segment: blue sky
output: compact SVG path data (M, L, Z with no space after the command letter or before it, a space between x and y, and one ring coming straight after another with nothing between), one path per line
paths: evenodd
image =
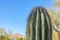
M26 30L26 25L27 19L32 9L37 6L42 6L48 8L53 4L53 1L51 0L0 0L0 28L2 28L6 30L8 33L8 30L12 30L14 32L12 33L17 33L24 34L25 36Z

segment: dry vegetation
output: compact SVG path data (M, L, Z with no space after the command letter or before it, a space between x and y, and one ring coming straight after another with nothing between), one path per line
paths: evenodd
M52 34L53 40L60 40L59 37L60 39L58 32L60 32L60 5L60 0L54 0L55 3L52 5L54 6L52 6L48 9L51 19L56 25L56 26L59 30L59 31L53 31L53 36ZM55 8L55 9L54 10L54 8ZM56 30L56 29L55 28L55 30Z

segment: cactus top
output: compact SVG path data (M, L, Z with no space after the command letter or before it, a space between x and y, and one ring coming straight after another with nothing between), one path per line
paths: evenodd
M36 7L38 8L34 8L31 13L29 17L27 22L26 35L26 40L52 40L52 29L51 20L49 15L46 9L42 7Z

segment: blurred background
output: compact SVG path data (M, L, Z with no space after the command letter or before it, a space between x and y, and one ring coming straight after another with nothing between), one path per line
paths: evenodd
M60 19L59 19L60 18L60 13L59 12L60 12L60 9L59 8L60 8L60 0L0 0L0 35L4 35L5 34L7 35L8 34L8 36L11 35L10 37L12 38L14 37L15 38L16 35L18 36L18 35L20 35L19 37L22 36L25 37L26 36L26 24L27 24L27 20L30 13L31 11L34 7L37 7L37 6L42 6L42 7L45 7L48 11L50 13L51 18L55 24L57 25L57 27L60 26ZM12 37L12 35L14 36ZM8 37L6 36L6 37ZM57 19L57 20L56 20ZM55 32L54 32L55 33ZM55 34L54 35L55 35ZM56 36L57 36L57 35ZM55 39L54 40L55 40Z

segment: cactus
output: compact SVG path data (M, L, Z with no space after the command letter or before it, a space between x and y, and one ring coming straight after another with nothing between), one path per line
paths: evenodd
M27 22L26 35L26 40L52 40L52 26L50 17L46 9L42 7L36 7L38 8L34 8L31 13L29 17Z

